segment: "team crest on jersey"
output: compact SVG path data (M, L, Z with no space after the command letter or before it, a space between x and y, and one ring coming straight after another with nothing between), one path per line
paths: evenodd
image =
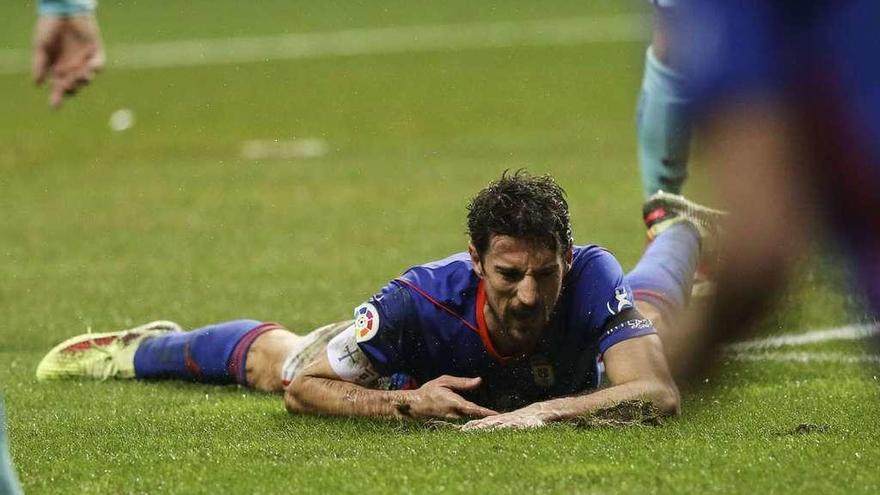
M549 388L555 384L555 377L554 368L548 359L542 356L533 356L530 361L530 364L534 381L537 386L544 388Z
M605 304L611 315L615 315L626 309L633 307L632 299L629 290L624 286L620 286L615 289L614 299Z
M354 326L357 342L362 342L370 340L378 331L380 321L379 314L375 306L369 303L364 303L356 308L354 312Z

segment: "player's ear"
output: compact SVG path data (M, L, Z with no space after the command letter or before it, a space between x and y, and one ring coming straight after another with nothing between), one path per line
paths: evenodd
M571 269L573 262L573 246L569 246L564 256L565 266L565 274Z
M472 262L473 267L478 276L483 277L483 269L480 256L475 246L471 242L468 247L468 251Z

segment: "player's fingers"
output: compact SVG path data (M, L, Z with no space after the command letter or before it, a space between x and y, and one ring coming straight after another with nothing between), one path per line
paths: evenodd
M487 419L479 419L467 422L462 428L463 432L464 431L489 430L497 427L498 423L494 421Z
M91 59L95 54L97 49L94 43L90 43L89 45L65 50L59 56L57 61L52 69L52 75L54 79L70 79L69 84L81 74L93 70L91 66Z
M104 51L102 47L98 45L89 60L88 64L93 73L97 73L101 71L104 67L106 62L106 56Z
M488 408L483 407L471 402L462 399L462 400L458 408L459 413L465 416L479 418L490 416L498 415L498 412Z
M88 83L92 77L92 71L88 64L88 58L93 53L87 49L87 51L75 57L56 67L53 71L53 85L50 97L50 106L58 109L61 105L65 96L71 96L75 94L80 87Z
M458 377L445 375L442 385L452 389L471 390L479 387L481 383L481 378L477 377L473 378Z
M90 69L87 69L80 72L74 79L73 86L78 89L78 88L89 85L94 77L94 71Z
M51 91L50 92L49 103L51 107L56 109L60 107L63 101L64 96L67 91L67 86L61 78L53 78Z
M462 415L455 411L449 411L445 413L441 416L445 419L461 419Z
M35 85L41 85L45 80L49 70L49 55L45 49L41 46L37 46L34 50L33 59L33 64L32 68L33 72L33 80Z
M469 431L474 430L479 428L479 425L481 420L471 420L464 424L461 428L462 431Z
M92 43L70 58L69 62L65 65L64 69L70 73L78 75L93 70L92 65L92 60L97 52L97 46L93 43Z

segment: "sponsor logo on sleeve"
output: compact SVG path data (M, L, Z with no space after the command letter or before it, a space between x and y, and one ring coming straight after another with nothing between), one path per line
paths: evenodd
M373 338L378 331L380 320L379 314L375 306L370 303L364 303L356 308L354 312L354 328L357 342L364 342Z
M623 329L637 331L645 329L653 328L653 324L650 319L644 318L640 319L634 319L621 323L606 331L603 337L607 337Z
M612 300L605 304L611 315L615 315L626 309L633 308L632 297L628 289L624 286L618 286L616 289Z

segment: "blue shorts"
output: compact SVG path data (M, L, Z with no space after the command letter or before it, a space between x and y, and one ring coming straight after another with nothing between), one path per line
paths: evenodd
M818 97L836 107L834 118L846 119L859 133L853 136L875 156L880 155L880 65L877 54L880 49L880 2L874 0L680 0L683 15L677 17L671 33L671 56L681 62L681 71L688 81L688 89L695 104L693 109L697 114L706 112L721 103L757 97L782 98L816 111L826 111L816 105Z

